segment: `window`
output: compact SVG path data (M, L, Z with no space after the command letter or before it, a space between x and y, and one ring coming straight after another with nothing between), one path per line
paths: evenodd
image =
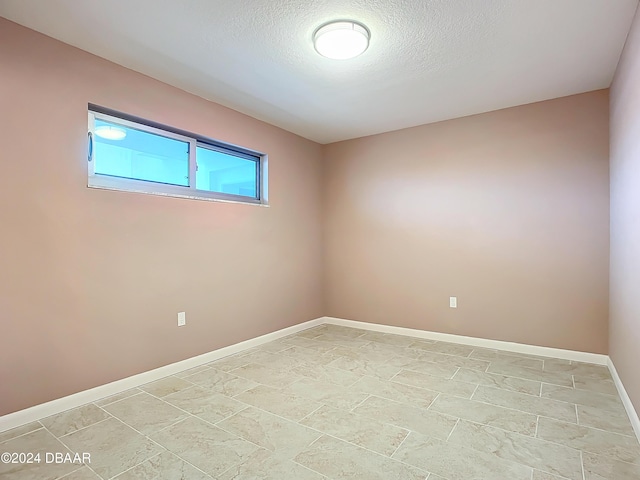
M137 121L92 108L89 112L89 156L88 183L89 187L129 191L201 199L235 201L260 204L266 204L266 155L200 137L195 135L146 122Z

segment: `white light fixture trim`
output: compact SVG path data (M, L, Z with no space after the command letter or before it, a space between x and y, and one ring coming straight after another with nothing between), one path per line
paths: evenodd
M123 140L126 136L126 131L121 128L109 126L100 126L95 129L95 134L100 137L105 139L112 140Z
M361 54L368 48L370 39L370 31L363 25L354 21L336 21L324 25L317 29L313 36L314 45L316 50L319 54L328 58L341 60L353 58Z

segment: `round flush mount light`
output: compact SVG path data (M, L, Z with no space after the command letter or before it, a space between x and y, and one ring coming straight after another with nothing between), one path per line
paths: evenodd
M95 134L100 137L105 139L112 140L123 140L126 136L126 131L121 128L109 126L100 126L95 129Z
M333 59L338 59L340 60L353 58L363 53L369 47L370 34L369 30L363 25L354 21L336 21L324 25L317 29L313 35L313 39L316 51L321 55Z

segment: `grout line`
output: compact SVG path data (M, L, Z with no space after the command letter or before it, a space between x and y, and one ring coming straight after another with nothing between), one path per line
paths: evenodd
M586 479L584 468L584 461L583 454L582 450L580 450L580 454L582 478L583 480L587 480Z
M51 435L62 445L70 452L77 453L77 451L71 448L59 438L54 435L48 428L43 425L44 430L45 430ZM79 468L74 471L76 471L85 466L99 478L101 478L102 477L96 473L90 465L83 463L81 464L80 464ZM96 422L99 423L101 422Z
M458 425L461 419L459 418L458 417L454 426L451 431L447 437L446 442L448 442L451 436Z
M470 398L469 399L469 400L473 400L473 398L477 392L478 388L479 390L480 384L477 384ZM499 390L501 389L496 389Z
M57 438L59 439L64 438L68 436L87 429L94 426L116 417L111 414L110 413L105 411L105 413L109 416L106 418L101 420L73 431L60 436L59 437L54 434L48 429L45 426L44 428Z
M294 459L290 459L291 462L313 473L317 474L321 476L323 480L330 480L330 479L320 472L312 469L298 462ZM318 439L322 437L320 437L313 442L314 444Z
M37 423L41 426L25 433L12 437L0 442L0 445L5 443L30 434L44 428L43 424L38 420L34 421L36 422L29 422L32 423ZM5 432L1 432L4 433L9 432L14 429L10 429ZM14 427L17 428L21 428L20 426L18 427ZM43 419L46 418L45 416Z
M540 417L538 414L536 417L536 426L534 436L534 438L538 438L538 434L537 436L538 430Z
M303 417L296 421L296 423L300 423L304 420L312 415L319 410L325 406L324 404L319 404L321 405ZM269 413L271 412L266 412Z
M434 405L436 401L442 394L441 392L435 392L437 393L436 395L429 405L425 410L430 410L433 405ZM419 406L418 408L420 408Z
M578 412L578 408L577 404L574 405L575 409L576 419L576 424L580 426L580 424Z
M354 410L363 404L370 398L375 395L366 392L362 392L367 394L367 397L365 398L349 410L348 411L352 413L355 413Z
M393 457L404 443L409 436L411 435L412 431L407 429L405 429L407 432L407 434L398 445L391 454L390 456L389 454L389 458L393 458Z

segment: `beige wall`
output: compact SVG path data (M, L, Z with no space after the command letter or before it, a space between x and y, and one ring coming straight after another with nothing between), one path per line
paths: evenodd
M614 80L611 91L611 231L610 339L609 350L612 359L636 410L640 412L640 204L640 9L637 13Z
M607 353L609 210L608 149L608 94L605 90L328 145L325 150L325 276L327 315L368 322L600 353ZM449 296L458 296L459 309L449 309Z
M0 19L0 386L0 415L105 383L321 316L323 312L321 276L321 146ZM87 106L89 102L269 154L270 208L87 189L86 142ZM187 327L176 327L178 310L187 313Z

